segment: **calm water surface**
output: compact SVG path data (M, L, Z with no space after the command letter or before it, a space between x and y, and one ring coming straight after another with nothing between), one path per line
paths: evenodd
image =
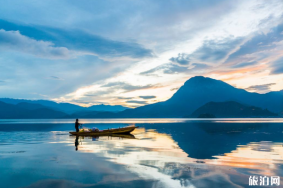
M187 119L89 119L81 121L85 127L97 127L101 129L114 128L132 125L141 127L133 132L133 136L126 135L119 137L78 137L70 136L68 132L74 129L74 120L0 120L0 174L1 187L58 187L62 188L77 187L97 188L148 187L152 188L205 187L225 188L234 187L249 187L249 177L254 175L263 176L281 176L281 186L283 182L283 119L215 119L211 120Z

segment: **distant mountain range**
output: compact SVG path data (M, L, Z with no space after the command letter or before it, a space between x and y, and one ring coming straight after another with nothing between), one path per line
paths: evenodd
M95 105L88 107L83 107L78 105L67 103L58 103L53 101L45 100L32 100L18 99L4 98L0 98L0 101L10 104L18 105L19 104L24 105L22 104L33 106L33 104L35 108L36 104L38 107L47 107L52 109L57 110L70 114L81 111L106 111L115 112L122 111L129 108L119 105L105 105L103 104L99 105Z
M276 115L283 116L283 90L271 92L264 94L252 93L245 90L236 88L222 81L200 76L196 76L188 80L171 98L166 101L153 104L147 105L133 109L130 109L123 106L95 105L87 108L68 103L57 103L52 101L42 100L28 100L16 99L0 98L1 103L0 108L0 112L5 111L4 107L8 108L3 103L13 105L14 109L18 108L17 113L8 114L8 111L0 116L2 119L6 117L13 118L23 118L27 117L38 118L42 118L43 114L42 113L43 109L51 115L44 117L46 118L68 118L178 118L192 116L196 116L197 113L209 113L214 112L214 116L219 117L270 117ZM228 113L223 109L227 108L231 111ZM242 111L239 111L239 107L240 108L246 109ZM20 111L24 109L26 112ZM21 112L26 115L21 115ZM35 113L32 115L29 113Z
M193 118L244 118L251 117L255 118L262 117L276 117L279 115L278 114L270 112L269 110L265 109L264 110L258 107L244 105L237 102L232 101L229 101L225 102L211 102L207 103L199 108L191 114L184 117Z
M129 108L119 105L113 105L115 106L107 105L95 105L88 107L84 107L68 103L57 103L52 101L44 100L32 100L18 99L4 98L0 98L0 119L6 119L29 118L33 119L46 118L73 118L77 117L77 114L85 116L89 113L106 112L117 112L122 111Z
M40 106L41 105L33 105L35 104L29 105L21 103L15 105L13 104L9 104L2 102L0 102L0 119L16 119L14 118L21 119L38 119L57 118L64 118L68 116L66 113L54 110L44 107L40 108L35 108Z

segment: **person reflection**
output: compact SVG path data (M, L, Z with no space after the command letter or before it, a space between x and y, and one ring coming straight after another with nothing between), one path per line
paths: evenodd
M75 142L75 146L76 152L78 150L79 140L78 141L79 137L80 136L76 136Z

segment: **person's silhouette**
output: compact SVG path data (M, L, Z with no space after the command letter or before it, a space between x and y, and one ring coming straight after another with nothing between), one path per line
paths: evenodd
M76 152L78 150L79 140L78 141L79 137L77 135L75 141L75 146Z
M82 124L80 124L78 119L76 119L75 126L76 132L79 132L79 126Z

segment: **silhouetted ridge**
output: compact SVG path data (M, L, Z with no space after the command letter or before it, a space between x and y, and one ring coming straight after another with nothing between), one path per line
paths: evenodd
M91 112L92 111L108 111L115 112L122 111L129 108L119 105L113 105L115 106L107 105L95 105L88 107L84 107L77 105L69 103L58 103L53 101L45 100L34 100L18 99L4 98L0 98L0 101L4 102L8 104L13 104L23 108L33 110L31 109L47 108L52 109L57 111L61 111L68 114L79 113L77 112L87 111Z
M68 117L67 114L63 113L64 112L57 111L47 108L31 109L33 110L23 108L18 106L19 105L8 104L0 101L0 119L36 119L55 118L64 118Z
M218 118L241 118L254 117L259 118L266 117L264 118L271 117L277 117L278 115L274 113L273 113L266 109L264 110L260 108L253 106L249 106L245 105L232 101L228 101L226 102L210 102L206 104L199 108L190 115L186 116L187 117L191 117L195 118L199 117L203 114L209 114L213 115Z

